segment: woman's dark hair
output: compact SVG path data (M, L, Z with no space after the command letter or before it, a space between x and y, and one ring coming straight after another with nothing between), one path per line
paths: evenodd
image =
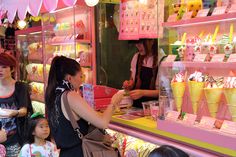
M53 124L58 121L57 120L58 115L55 108L55 103L56 95L55 90L58 85L63 81L68 74L74 76L78 73L77 72L81 71L81 68L79 64L76 60L72 59L62 56L57 56L52 60L51 67L49 72L48 83L46 88L45 99L46 107L50 124Z
M26 143L27 143L31 144L35 142L34 139L34 137L33 132L34 132L37 125L40 120L45 119L47 118L41 117L34 117L36 118L31 118L29 119L28 128L28 132L26 138ZM48 136L46 140L50 140L50 135Z
M140 55L138 62L137 60L138 67L137 76L136 74L137 78L136 89L139 89L141 85L140 75L141 73L141 69L143 62L144 58L149 54L151 53L153 57L153 63L152 68L153 66L153 72L152 70L153 75L151 79L150 88L151 89L155 89L155 83L158 67L158 63L157 65L158 60L157 45L158 47L157 40L158 39L141 39L140 42L142 42L146 53L144 54L146 55ZM152 47L151 48L151 52L149 52L150 50L148 48L148 44L147 42L149 41L153 41Z
M189 157L189 155L183 151L179 149L172 146L166 145L162 145L164 146L160 146L160 147L155 149L150 153L148 157Z

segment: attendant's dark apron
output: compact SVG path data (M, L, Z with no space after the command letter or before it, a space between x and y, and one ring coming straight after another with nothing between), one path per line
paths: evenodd
M140 77L141 81L141 85L139 89L150 90L150 86L151 80L153 76L153 68L147 67L142 66L141 68ZM133 101L133 106L135 107L142 108L142 102L154 100L157 100L157 98L149 97L140 97L142 98ZM138 68L138 64L139 56L138 57L136 68L136 72L135 81L134 89L136 87L137 79Z

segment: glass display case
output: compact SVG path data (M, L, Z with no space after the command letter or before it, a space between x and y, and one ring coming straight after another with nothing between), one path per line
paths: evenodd
M165 22L163 23L164 29L164 37L159 40L160 48L164 51L167 56L165 60L160 64L159 73L159 83L160 89L159 102L160 106L158 123L158 129L191 138L191 139L203 141L218 147L220 149L210 148L214 151L226 155L235 155L236 131L236 88L235 84L236 74L235 46L236 40L236 31L235 33L236 22L235 18L236 13L234 0L226 2L220 1L184 0L186 1L165 1Z
M44 88L43 61L42 40L42 27L38 27L30 28L23 30L16 31L16 39L17 49L20 53L19 58L19 63L20 61L19 67L18 78L21 80L28 82L31 88L30 97L31 95L32 105L35 113L36 112L40 112L45 113L44 96Z
M54 12L50 13L46 13L42 15L42 19L43 41L44 63L45 73L46 79L50 68L50 64L53 58L53 57L63 55L77 60L80 64L85 75L84 81L87 83L93 83L92 76L92 55L94 55L94 50L93 43L94 43L92 35L92 11L89 7L85 6L73 6L75 7L70 7L58 10Z

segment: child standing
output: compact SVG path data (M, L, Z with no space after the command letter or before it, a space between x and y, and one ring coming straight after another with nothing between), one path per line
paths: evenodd
M22 148L20 152L19 157L58 157L59 155L55 145L47 140L48 136L49 138L50 131L47 119L41 114L39 113L34 113L31 117L29 124L27 140L27 144L25 144Z

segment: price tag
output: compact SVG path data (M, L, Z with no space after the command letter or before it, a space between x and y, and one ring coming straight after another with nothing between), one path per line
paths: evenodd
M168 55L166 59L165 58L165 62L174 62L177 56L178 55Z
M216 7L213 12L212 15L220 15L225 13L227 6L223 6L221 7Z
M211 62L223 62L225 55L223 54L217 54L213 55L213 56L211 60Z
M228 13L232 13L236 12L236 4L232 4L228 12Z
M193 125L195 122L197 116L193 114L190 114L186 113L183 119L183 123L190 125Z
M227 62L236 62L236 54L231 54L228 59Z
M196 54L196 56L194 58L193 62L204 62L206 58L207 54Z
M177 18L177 14L172 14L174 15L170 15L168 18L167 22L176 22Z
M193 11L189 12L187 12L183 15L182 20L187 20L192 18Z
M199 126L204 127L202 128L210 129L214 128L214 124L216 120L215 118L203 116L199 124Z
M199 11L196 17L206 17L210 9L203 9Z
M180 113L176 111L169 111L167 114L166 119L174 121L177 121L178 117L179 117Z
M235 136L236 132L236 122L235 122L224 120L224 121L221 127L220 132L226 132L224 133L234 134Z

